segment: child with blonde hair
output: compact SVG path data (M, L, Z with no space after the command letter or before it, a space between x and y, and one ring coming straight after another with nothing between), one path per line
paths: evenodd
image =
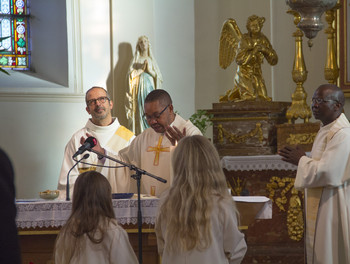
M159 253L162 257L162 264L181 263L211 263L231 263L241 263L247 248L244 236L238 229L237 211L233 200L228 190L224 174L220 165L219 156L214 146L205 137L196 135L184 138L180 140L172 156L173 182L168 192L161 199L161 205L156 224L156 229L158 248Z
M114 263L131 264L139 263L129 241L128 236L124 229L119 226L115 218L112 202L111 191L111 187L107 179L101 173L94 171L88 171L79 175L75 183L72 202L72 212L66 224L61 230L56 242L54 257L56 264L82 263L87 264L110 264Z

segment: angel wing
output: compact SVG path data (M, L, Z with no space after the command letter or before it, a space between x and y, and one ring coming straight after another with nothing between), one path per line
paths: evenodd
M242 37L242 34L235 20L231 18L225 21L222 27L220 39L219 52L219 65L224 69L226 69L233 61L236 55L237 48L240 41Z

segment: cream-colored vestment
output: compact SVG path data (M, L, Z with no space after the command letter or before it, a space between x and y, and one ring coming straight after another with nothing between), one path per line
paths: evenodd
M306 228L305 242L306 246L308 264L331 264L350 263L350 124L343 113L339 118L330 124L321 127L316 137L311 153L311 157L303 156L299 161L297 174L295 182L295 187L299 189L305 188Z
M126 162L134 165L154 175L167 180L167 184L157 181L157 180L146 175L142 175L141 186L141 193L158 196L171 185L171 151L175 148L164 134L155 132L152 128L148 128L144 132L137 136L130 146L120 151L119 154L122 160ZM178 115L176 115L174 122L170 125L177 127L181 132L186 127L186 135L201 135L201 131L189 121L187 121ZM137 190L133 187L135 192Z
M87 137L86 133L90 134L98 140L101 146L106 149L107 154L117 155L119 151L129 145L135 137L133 133L124 127L120 125L117 118L113 118L113 123L108 126L98 126L92 123L90 119L89 119L85 127L76 132L66 146L65 151L64 158L60 174L58 185L58 189L60 193L59 199L65 199L66 193L67 174L76 162L71 158L81 145L80 141L81 137ZM90 170L95 170L101 173L107 178L111 185L113 193L120 192L129 192L130 178L124 173L123 169L112 169L105 167L99 167L95 165L88 165L80 163L70 172L69 178L70 188L70 194L72 195L74 184L79 173ZM98 160L97 154L86 151L82 154L77 156L78 161L86 153L90 154L89 158L82 161L94 164L108 166L118 166L115 162L105 159L104 164Z
M93 243L85 233L83 240L83 250L79 255L75 253L72 258L70 262L72 264L117 264L121 263L126 264L137 264L139 263L136 256L134 251L130 244L128 236L125 230L121 227L111 222L107 230L106 230L104 238L102 242L98 244ZM55 253L55 263L58 264L62 263L63 256L64 252L59 254ZM64 247L64 241L60 237L57 242L59 246Z

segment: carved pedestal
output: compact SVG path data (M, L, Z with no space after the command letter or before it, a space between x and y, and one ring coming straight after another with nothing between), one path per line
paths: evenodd
M312 123L290 124L284 124L276 125L277 129L277 149L280 149L286 146L292 146L294 147L298 145L302 147L306 151L311 151L312 146L317 133L320 127L320 122Z
M242 102L220 103L213 103L213 109L207 111L213 115L213 142L221 156L233 156L268 155L275 154L277 147L277 138L276 125L287 122L285 115L287 109L291 103L287 102L246 101Z

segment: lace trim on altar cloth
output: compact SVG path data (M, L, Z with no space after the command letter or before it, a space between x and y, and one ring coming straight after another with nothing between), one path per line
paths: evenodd
M297 170L297 166L286 162L281 160L281 156L277 155L265 155L261 156L224 156L221 160L222 168L223 168L229 171L252 171L273 170Z
M18 228L38 228L59 227L63 226L70 215L72 206L71 202L67 201L52 201L39 200L35 201L16 201L17 213L16 223ZM120 200L113 200L113 204L114 210L118 223L122 225L129 224L137 225L137 215L138 207L136 199L122 199ZM155 223L159 200L158 198L151 198L142 200L141 201L142 223L154 225Z

